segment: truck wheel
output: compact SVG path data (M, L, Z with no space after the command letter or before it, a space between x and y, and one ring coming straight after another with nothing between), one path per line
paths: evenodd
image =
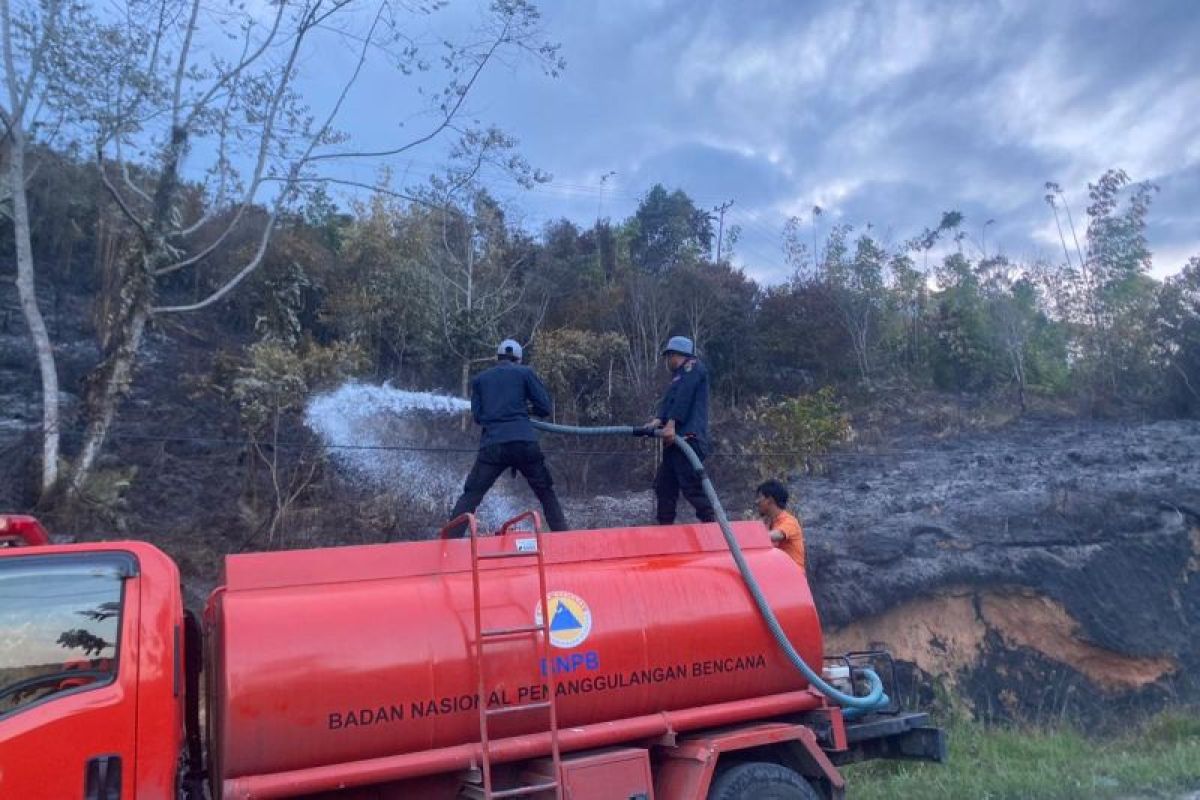
M821 800L813 788L801 775L783 765L767 762L747 762L731 767L718 775L708 794L708 800Z

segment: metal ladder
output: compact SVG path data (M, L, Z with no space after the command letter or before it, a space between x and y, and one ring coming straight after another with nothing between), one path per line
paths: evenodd
M536 512L528 511L504 523L497 532L497 537L503 537L522 521L532 520L535 550L506 550L494 553L480 553L478 547L478 533L474 515L468 515L471 552L476 652L476 666L482 764L482 799L489 800L496 798L524 797L554 790L555 800L562 800L563 794L561 779L562 774L556 701L557 680L553 669L548 669L549 698L543 701L493 708L487 706L485 655L487 646L515 637L541 634L539 647L541 663L550 664L550 616L547 599L547 587L540 518ZM548 711L553 779L499 790L493 788L489 722L495 716ZM483 625L481 606L481 562L502 559L535 559L537 570L541 624L486 629Z

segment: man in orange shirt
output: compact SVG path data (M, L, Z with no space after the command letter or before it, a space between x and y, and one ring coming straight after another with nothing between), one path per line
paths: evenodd
M788 498L788 489L778 480L768 480L757 487L755 502L756 510L768 528L772 542L796 562L803 572L806 566L805 547L802 527L797 517L786 510Z

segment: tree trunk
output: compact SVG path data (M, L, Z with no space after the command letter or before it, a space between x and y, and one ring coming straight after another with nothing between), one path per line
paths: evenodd
M37 302L28 204L25 189L24 134L15 124L10 131L9 174L17 259L17 288L21 306L33 342L41 379L43 415L42 470L39 503L48 503L57 486L60 445L59 404L59 387L55 359L47 328Z
M117 307L106 322L106 354L102 362L89 377L85 405L88 422L81 450L71 477L71 490L76 494L82 491L91 475L116 413L119 403L129 392L135 360L150 314L150 278L144 265L139 265L141 274L125 282L116 301Z
M187 145L187 130L176 126L163 154L163 165L153 199L151 221L141 236L141 254L133 254L115 267L124 273L115 277L116 295L100 325L103 358L99 366L88 376L84 410L88 421L80 453L71 476L71 492L77 496L87 484L103 446L121 400L128 394L137 355L154 302L154 270L171 262L171 254L165 236L179 185L178 172Z
M846 327L850 337L861 379L865 383L869 382L870 374L870 369L868 345L869 335L869 319L865 314L861 320L848 312L845 316Z
M476 221L472 218L471 223L467 229L468 233L466 240L465 301L467 340L464 345L464 352L462 358L460 381L460 390L462 398L470 400L469 389L470 367L471 358L470 348L474 338L474 277L475 255L474 241L476 233ZM468 429L468 417L465 413L460 419L460 430L464 432Z
M1014 376L1018 386L1018 396L1021 414L1027 413L1026 380L1026 374L1023 349L1016 345L1012 345L1010 349L1014 372Z

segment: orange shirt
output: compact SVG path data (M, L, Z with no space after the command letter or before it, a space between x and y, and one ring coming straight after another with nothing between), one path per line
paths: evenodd
M772 530L777 530L785 536L784 541L776 545L786 553L804 570L806 566L805 547L802 525L794 515L786 511L781 511L772 524L768 527Z

